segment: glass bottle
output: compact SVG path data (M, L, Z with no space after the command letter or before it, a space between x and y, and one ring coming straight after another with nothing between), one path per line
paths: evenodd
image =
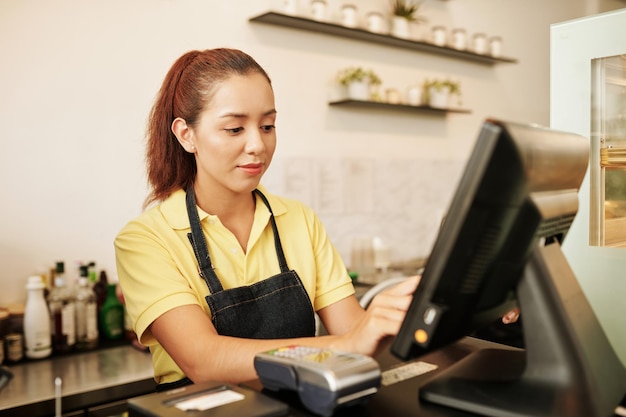
M101 328L104 338L111 340L119 339L124 336L124 308L117 296L117 284L107 284L107 296L102 306L100 313L100 321L102 328Z
M97 304L98 308L98 312L100 311L105 300L107 295L108 278L105 270L101 270L99 277L99 280L93 284L93 290L96 296Z
M80 267L80 274L78 282L78 288L76 296L76 345L77 349L85 350L97 348L98 343L98 312L96 296L89 283L88 270L88 266L84 265Z
M75 301L71 292L66 286L64 262L57 262L55 272L55 285L50 292L48 302L51 318L51 328L53 348L54 352L66 352L72 350L75 345Z
M89 282L91 287L93 287L97 281L97 278L96 265L94 261L92 261L87 264L87 271Z

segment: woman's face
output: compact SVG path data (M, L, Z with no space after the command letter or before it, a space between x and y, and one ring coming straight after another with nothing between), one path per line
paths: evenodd
M257 187L262 176L269 166L273 156L276 144L275 122L276 114L273 90L265 77L257 73L244 76L231 76L218 85L212 99L201 114L198 123L191 131L192 144L195 148L197 171L196 185L197 191L215 193L249 193Z

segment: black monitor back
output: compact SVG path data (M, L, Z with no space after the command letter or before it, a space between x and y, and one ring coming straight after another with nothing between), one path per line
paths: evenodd
M421 398L493 416L531 416L552 415L596 417L615 407L626 391L626 372L612 348L561 251L560 245L575 216L578 206L578 190L586 172L588 157L588 141L581 136L534 126L488 120L483 125L426 266L403 325L392 346L392 352L402 359L413 358L453 342L492 322L517 304L522 312L525 350L513 352L484 352L467 359L463 364L449 372L450 377L439 379L420 391ZM571 402L578 411L570 410Z

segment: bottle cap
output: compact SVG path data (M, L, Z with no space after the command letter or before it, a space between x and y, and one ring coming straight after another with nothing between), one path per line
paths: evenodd
M44 285L42 281L41 276L37 275L34 275L29 277L27 281L26 288L27 290L36 289L43 289Z
M56 263L56 273L64 273L64 262L62 261L60 261Z

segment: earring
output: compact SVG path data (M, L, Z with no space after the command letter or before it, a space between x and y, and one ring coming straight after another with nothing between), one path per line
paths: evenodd
M191 145L190 151L193 152L195 152L196 149L194 145Z

